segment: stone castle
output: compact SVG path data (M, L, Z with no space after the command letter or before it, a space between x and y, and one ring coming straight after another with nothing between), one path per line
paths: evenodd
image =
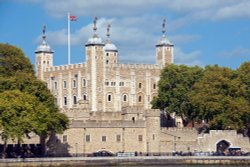
M151 109L151 101L157 94L158 89L157 84L160 78L160 74L162 69L173 62L174 58L173 53L174 45L167 39L164 20L162 26L162 35L156 45L156 64L123 64L119 63L118 50L115 44L113 44L110 38L110 25L107 29L107 38L105 42L98 36L96 24L97 20L95 18L93 26L93 35L90 37L85 45L86 62L79 64L73 64L58 66L53 66L53 51L46 41L45 31L43 31L43 39L42 44L37 47L36 54L36 74L38 78L46 83L51 92L55 97L55 101L59 107L61 112L65 113L70 119L70 128L61 135L56 135L53 140L48 141L54 147L48 151L48 154L64 155L68 154L73 155L79 154L84 155L103 150L115 153L120 152L135 152L145 154L163 154L168 152L179 151L187 152L192 151L217 151L220 144L240 147L245 151L250 151L249 139L237 134L235 131L211 131L210 134L198 134L196 130L191 128L171 128L161 127L160 118L161 112L158 110Z

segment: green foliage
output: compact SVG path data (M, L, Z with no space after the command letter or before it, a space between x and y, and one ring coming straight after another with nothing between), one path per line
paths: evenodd
M202 70L201 68L197 66L193 67L189 67L184 65L170 65L166 67L165 67L163 71L162 70L161 78L158 84L159 89L158 93L158 97L153 100L152 102L153 108L158 108L162 110L165 110L170 113L175 111L175 113L183 118L183 120L188 119L192 119L193 117L193 107L188 98L187 94L192 88L193 84L199 80L201 78L202 74Z
M25 57L21 49L15 47L7 44L1 44L0 42L0 75L3 76L13 76L17 73L21 72L25 73L29 73L34 74L33 65L32 65L27 57Z
M0 126L2 131L1 136L6 141L9 139L22 141L23 137L31 132L35 133L41 137L45 138L53 132L62 133L68 126L68 118L64 114L60 113L57 107L54 103L54 98L44 83L36 79L34 75L33 67L29 60L24 56L23 52L19 49L13 46L6 44L0 44L0 110L1 114L0 119Z
M152 101L153 108L158 108L162 110L165 110L170 113L174 112L185 120L204 120L209 124L211 129L231 129L242 130L250 128L250 62L244 62L237 70L216 66L207 66L204 70L198 67L192 67L173 65L168 66L162 71L161 78L159 82L159 86L158 97Z

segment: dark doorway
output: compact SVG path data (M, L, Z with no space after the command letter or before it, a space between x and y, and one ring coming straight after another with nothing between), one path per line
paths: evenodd
M230 143L224 140L220 140L222 141L218 142L216 146L217 146L217 152L222 153L229 148L230 144Z

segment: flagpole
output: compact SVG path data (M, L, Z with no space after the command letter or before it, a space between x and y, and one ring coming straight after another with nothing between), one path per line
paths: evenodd
M70 64L70 14L68 11L68 64Z

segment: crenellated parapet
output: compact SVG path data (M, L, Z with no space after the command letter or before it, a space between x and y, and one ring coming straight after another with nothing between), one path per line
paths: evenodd
M74 69L79 69L86 68L86 64L84 63L80 63L78 64L63 65L59 66L54 66L47 68L45 72L54 72L67 70Z
M150 69L159 70L163 68L163 66L156 64L112 64L108 67L113 68L128 69L146 69L144 70Z

